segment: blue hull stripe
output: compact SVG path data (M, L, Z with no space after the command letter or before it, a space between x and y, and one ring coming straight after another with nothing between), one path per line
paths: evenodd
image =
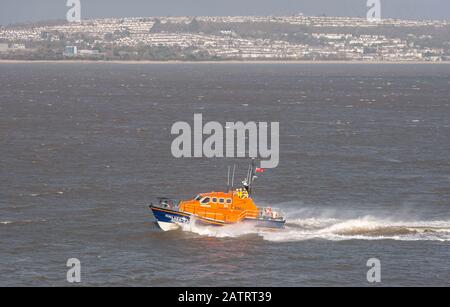
M191 220L189 215L170 210L163 209L152 207L151 209L156 220L160 222L173 223L187 223Z

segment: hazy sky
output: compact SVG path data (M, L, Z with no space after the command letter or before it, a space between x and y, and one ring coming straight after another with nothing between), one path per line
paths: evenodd
M331 16L366 16L366 0L81 0L82 18L132 16L188 16L211 15L217 16L230 15L291 15L301 12L307 15L318 15L325 14ZM67 0L0 0L0 24L58 19L64 19L68 9L65 5ZM450 0L381 0L383 17L392 17L414 19L445 19L450 20Z

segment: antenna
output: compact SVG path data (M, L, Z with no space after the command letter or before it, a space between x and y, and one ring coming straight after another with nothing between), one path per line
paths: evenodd
M230 189L230 166L228 166L227 181L227 193Z
M248 167L246 180L249 185L250 183L251 168L251 165L248 166Z
M232 177L231 184L231 188L234 189L234 180L235 176L236 164L234 164L233 168Z
M251 194L252 190L252 186L254 178L255 170L255 161L254 157L251 161L251 164L249 166L248 181L247 179L248 187L248 193Z

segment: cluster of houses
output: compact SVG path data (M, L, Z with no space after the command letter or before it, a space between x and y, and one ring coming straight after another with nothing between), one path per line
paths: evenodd
M206 54L210 57L224 59L243 59L330 60L375 61L441 61L450 59L450 43L447 43L448 49L414 44L415 35L404 37L394 37L387 35L346 33L344 29L354 29L359 27L364 29L385 26L392 26L405 29L423 27L440 29L445 28L450 29L450 24L446 21L420 21L388 19L376 22L369 21L363 18L331 17L312 17L298 15L285 17L263 16L195 17L196 22L220 25L223 29L214 33L203 33L199 31L151 31L155 24L175 24L186 25L192 22L193 17L125 18L118 18L87 20L77 23L63 23L45 26L0 27L0 56L5 53L24 52L28 49L35 51L38 44L64 42L65 44L59 52L65 57L94 57L102 55L106 50L114 50L121 54L128 52L138 54L136 50L155 47L177 48L177 50L189 48L195 52ZM259 37L240 35L226 26L244 24L281 24L308 27L308 33L303 33L308 41L292 41L288 39L267 37L263 35ZM316 44L307 43L311 40L317 42Z

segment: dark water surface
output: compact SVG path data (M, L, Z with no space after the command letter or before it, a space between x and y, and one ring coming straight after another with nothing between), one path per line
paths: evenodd
M78 258L82 263L82 285L153 286L314 286L366 285L367 259L375 257L382 262L382 285L450 285L450 65L281 65L195 64L165 65L63 64L0 64L0 286L24 285L29 286L66 285L67 258ZM255 198L258 203L282 208L287 214L289 224L283 232L263 232L241 227L218 229L192 226L190 230L162 233L156 227L147 206L156 196L168 195L178 199L188 198L197 193L225 188L226 167L233 159L172 159L170 127L178 120L193 122L193 113L202 113L205 121L280 121L280 163L278 168L266 171L257 181ZM244 176L246 161L237 161L241 166L239 178Z

